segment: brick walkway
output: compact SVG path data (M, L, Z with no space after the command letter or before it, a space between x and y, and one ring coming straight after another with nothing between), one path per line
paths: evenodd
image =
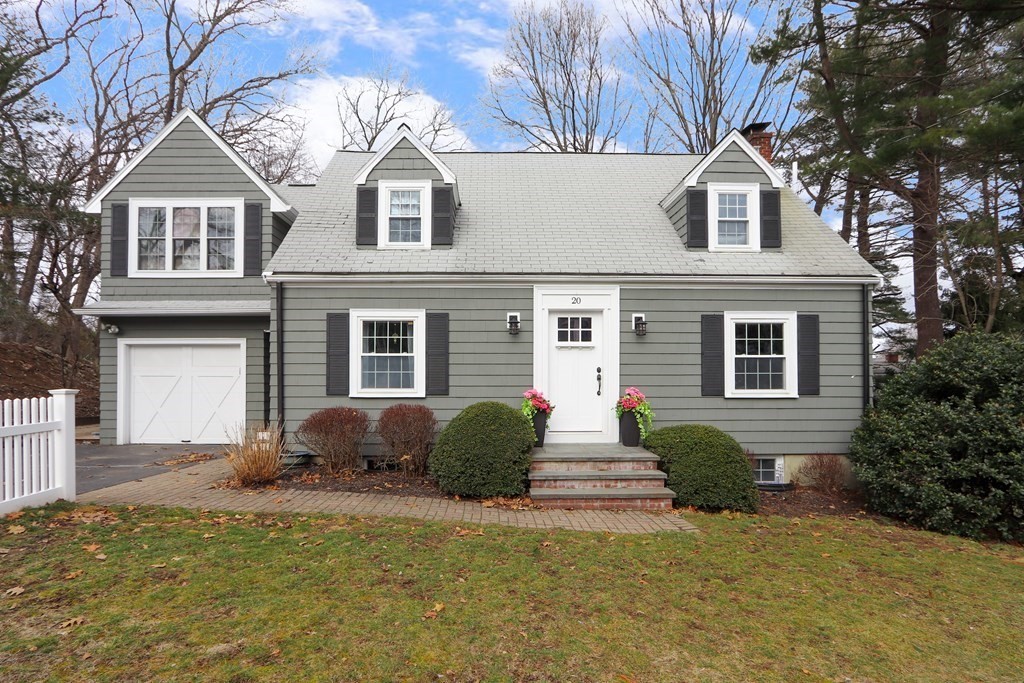
M220 459L82 494L77 498L81 503L158 505L241 512L335 513L340 514L406 517L473 524L495 524L526 528L557 528L581 531L606 531L614 533L692 532L698 530L680 515L637 511L559 510L514 510L485 507L478 502L359 493L288 490L264 491L242 491L210 488L214 482L227 478L229 470L225 460Z

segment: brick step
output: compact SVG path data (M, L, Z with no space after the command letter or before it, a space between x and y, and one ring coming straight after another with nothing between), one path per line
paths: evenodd
M671 509L675 493L664 487L655 488L602 489L531 489L530 496L533 502L545 508L578 509L634 510L666 510Z
M581 489L604 488L647 488L663 485L667 475L660 470L621 470L599 471L594 470L570 471L532 471L530 475L531 489Z
M659 459L656 455L643 451L626 455L589 455L584 453L576 454L543 454L540 449L534 452L532 460L531 471L600 471L623 470L656 470Z

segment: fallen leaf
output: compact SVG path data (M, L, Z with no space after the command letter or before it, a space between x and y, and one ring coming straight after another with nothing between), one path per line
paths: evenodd
M215 538L216 534L209 533L205 533L202 538L205 539Z
M92 657L91 653L86 653L80 658L83 660L87 660L92 658Z
M86 545L83 545L82 548L85 552L90 553L95 553L101 548L101 544L90 544Z
M435 619L439 616L441 612L445 610L445 603L436 603L433 609L427 611L424 615L424 619Z
M12 525L7 527L8 534L15 535L21 534L25 533L26 529L24 526L18 525Z
M101 561L105 561L108 557L104 554L98 554L94 556L97 560Z
M5 591L5 594L9 596L15 596L20 595L26 591L22 586L15 586Z
M85 622L83 617L74 617L59 624L58 628L64 629L80 625Z
M13 521L18 519L25 515L24 511L17 511L6 514L6 518Z
M151 568L164 568L167 566L166 563L158 563L150 565Z
M464 529L460 527L456 527L455 534L457 536L480 535L484 535L483 529Z
M85 572L82 570L78 570L70 572L63 577L66 580L72 580L80 576Z
M0 555L4 555L9 554L10 550L11 549L5 548L0 548Z
M831 554L829 553L822 553L820 557L827 558L831 557Z

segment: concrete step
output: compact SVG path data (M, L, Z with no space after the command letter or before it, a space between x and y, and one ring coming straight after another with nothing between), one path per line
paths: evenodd
M583 452L577 453L545 453L543 449L536 449L532 458L531 471L599 471L622 470L656 470L659 459L656 455L639 449L632 453L624 454L606 454L594 455Z
M607 471L587 470L575 470L571 471L557 470L531 471L530 476L531 489L582 489L605 488L649 488L663 485L667 476L664 472L654 469L645 470L611 470Z
M665 487L651 487L647 488L603 489L549 489L545 488L531 489L530 496L534 503L546 508L578 509L631 510L666 510L671 509L675 493Z

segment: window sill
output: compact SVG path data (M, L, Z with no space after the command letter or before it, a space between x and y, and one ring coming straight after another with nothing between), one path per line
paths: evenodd
M756 247L746 246L725 246L717 245L715 246L709 246L708 251L712 253L720 252L721 253L758 253L762 250Z
M181 279L185 278L198 279L210 278L214 279L235 278L240 278L245 277L242 272L238 271L135 271L128 274L128 279Z
M425 398L425 392L413 390L409 391L404 390L398 391L388 391L384 390L376 391L370 391L363 390L350 393L350 398L385 398L389 399L402 398Z
M794 399L799 398L799 394L789 392L754 391L728 390L725 394L725 398L730 399L755 399L759 398L780 399Z
M387 244L379 244L376 248L379 250L387 250L391 251L398 250L410 251L423 250L431 250L431 244L413 243L401 243L393 244L389 243Z

